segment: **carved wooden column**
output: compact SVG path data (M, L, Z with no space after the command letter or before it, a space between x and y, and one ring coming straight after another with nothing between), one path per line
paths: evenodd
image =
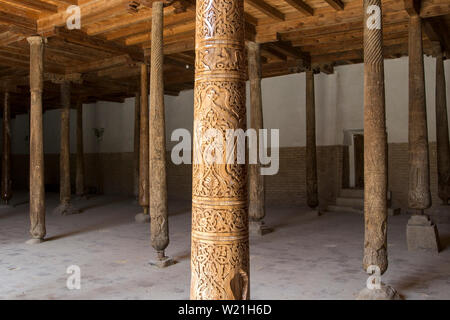
M66 216L79 213L79 211L71 205L71 190L70 167L70 117L71 95L71 84L67 81L63 81L60 85L61 95L61 123L60 154L60 205L54 210L54 214Z
M249 207L250 231L258 235L263 235L273 231L265 225L264 220L266 214L265 209L265 192L264 177L261 173L261 164L249 164ZM248 52L248 65L250 85L250 98L251 128L255 130L259 135L259 131L264 128L263 123L262 91L261 88L261 61L260 44L253 42L248 42L247 46Z
M422 22L418 12L410 12L409 25L409 207L413 216L408 223L407 231L408 249L413 250L426 249L439 251L439 246L436 226L429 217L425 215L425 210L432 206L432 201L430 187L429 151L425 85L424 60L423 54L422 31Z
M306 74L306 174L307 204L311 209L316 210L319 205L318 192L317 161L316 138L316 128L315 105L315 96L314 71L307 71Z
M149 196L150 192L149 187L149 111L148 92L149 88L148 83L148 67L146 63L141 63L141 91L140 98L141 96L140 109L140 137L139 160L139 204L144 211L135 217L136 222L141 223L146 223L150 222L149 207Z
M43 82L44 69L43 65L44 47L43 38L39 36L34 36L27 38L30 45L30 89L31 95L30 118L30 219L31 223L30 232L32 239L26 243L33 244L41 243L44 239L46 234L45 219L45 198L44 175L44 160L43 137L42 93L44 81Z
M364 270L370 274L377 272L384 274L388 268L387 245L387 224L388 220L387 207L387 142L385 100L383 40L381 0L364 0L364 87L364 178L365 183L364 200L365 232L365 239L363 264ZM379 288L370 289L366 288L361 291L357 299L363 300L400 299L394 288L381 284Z
M165 250L169 243L168 213L167 200L166 159L165 111L164 108L164 93L163 62L164 58L163 49L163 2L158 1L153 3L152 10L152 35L151 58L151 84L150 93L151 97L150 120L150 186L150 204L151 226L151 242L153 247L157 253L157 259L152 263L159 267L166 267L173 264L173 260L165 255Z
M84 153L83 130L83 104L81 100L78 100L77 105L77 152L76 165L77 163L76 172L76 194L78 197L82 197L86 196L85 191L85 176Z
M229 165L224 156L219 158L224 161L211 161L210 152L212 147L217 151L223 148L227 130L246 129L246 74L246 66L244 36L244 0L197 0L196 41L196 67L195 90L194 126L193 202L192 215L191 299L198 300L249 299L249 249L247 193L247 166L237 164L236 159Z
M365 167L364 169L365 189L364 195L365 237L363 266L365 271L373 267L377 268L383 275L386 271L388 266L387 251L387 142L385 105L384 65L383 54L383 39L381 5L381 0L364 0L364 12L365 16L364 27L364 142ZM375 292L381 291L385 296L389 295L386 290L369 290L365 288L357 299L374 299Z
M3 120L3 142L2 165L1 192L1 197L4 203L8 205L12 197L11 165L11 130L10 99L10 95L7 91L4 93Z
M446 84L444 68L444 62L442 49L440 43L434 43L434 49L436 56L436 121L437 153L438 185L438 194L444 205L448 205L450 197L450 153L449 134L446 89Z
M139 152L140 148L140 106L141 98L139 90L135 95L135 118L134 125L135 123L134 130L134 194L137 202L139 199L139 167L140 161L139 163L140 156Z

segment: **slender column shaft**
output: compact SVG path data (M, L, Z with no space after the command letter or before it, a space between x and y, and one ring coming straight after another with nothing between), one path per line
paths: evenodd
M60 153L60 200L61 204L66 205L70 203L71 197L70 169L70 93L70 82L63 82L61 85L61 103L62 107L61 112L61 130Z
M27 39L30 44L30 89L31 93L30 120L30 220L31 222L30 233L33 239L43 240L46 234L45 219L45 199L44 176L44 161L43 138L42 91L43 93L43 64L44 46L42 37L36 36Z
M139 154L140 146L140 105L141 99L140 92L136 92L135 99L135 116L134 139L134 194L137 200L139 197L139 166L140 152Z
M409 27L409 167L409 208L414 210L420 214L426 209L430 208L432 204L430 188L429 158L427 121L425 87L424 63L422 37L422 24L421 19L418 15L410 16Z
M4 97L3 122L3 143L2 166L1 191L1 196L3 201L8 204L12 197L11 167L11 145L10 108L10 96L8 92L5 92Z
M196 65L195 88L193 190L191 265L191 299L198 300L249 299L249 243L247 175L247 166L237 164L236 159L230 164L222 164L234 159L226 159L224 152L227 130L246 129L246 74L246 66L244 36L244 0L198 0L196 19ZM211 149L214 147L217 161L211 161Z
M446 206L448 204L450 197L450 153L449 134L448 119L446 95L446 82L445 78L443 54L439 44L436 49L437 53L436 62L436 125L437 147L438 181L438 193L440 198Z
M150 125L150 164L150 203L151 225L151 237L152 245L158 253L159 258L165 258L164 251L169 244L168 223L166 167L166 153L164 95L163 68L163 2L154 2L152 9L152 32L151 67L151 87L150 92L151 96Z
M247 46L248 48L248 56L250 87L250 96L251 128L259 132L263 127L262 89L261 88L261 61L260 44L253 42L249 42ZM249 165L249 214L250 220L258 222L263 220L265 216L265 194L264 177L261 173L261 165L260 163Z
M84 154L83 131L83 105L81 100L79 100L77 106L77 155L76 188L76 194L79 196L85 196L85 175Z
M319 205L318 192L317 161L316 140L316 126L315 103L315 92L314 75L313 71L307 71L306 74L306 171L307 203L310 208L315 209Z
M383 45L382 14L379 12L379 27L372 21L374 11L369 10L371 6L376 6L381 9L381 0L364 0L365 23L364 28L364 113L364 171L365 187L364 198L365 226L365 239L363 264L365 271L371 266L378 266L383 274L388 268L387 250L387 140L386 125Z
M140 120L140 148L139 183L139 205L144 208L144 213L148 215L149 199L149 125L149 116L148 93L148 67L144 62L141 66L141 97Z

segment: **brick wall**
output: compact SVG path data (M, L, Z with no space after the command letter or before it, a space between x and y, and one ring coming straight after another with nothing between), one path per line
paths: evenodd
M266 177L266 199L268 204L305 206L306 202L305 157L305 148L301 147L280 148L280 169L278 175ZM86 186L96 188L107 194L119 194L132 196L133 192L133 153L115 153L111 154L85 154ZM321 146L317 148L319 195L321 208L334 203L342 186L348 178L348 169L345 165L349 159L346 155L347 146ZM393 195L393 205L407 210L408 202L408 144L389 144L389 188ZM168 180L169 198L187 200L191 199L192 169L190 165L175 166L170 160L168 167ZM13 184L15 189L24 189L28 187L28 155L13 155ZM54 191L58 191L59 177L59 155L47 154L45 158L45 183ZM437 194L436 143L430 143L431 185L434 205L440 203ZM71 163L72 184L75 184L75 156L72 154Z

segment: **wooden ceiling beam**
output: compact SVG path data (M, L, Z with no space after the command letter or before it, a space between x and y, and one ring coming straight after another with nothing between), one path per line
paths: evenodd
M344 3L340 0L325 0L330 6L336 10L341 11L339 10L344 10Z
M314 14L314 9L307 4L302 0L283 0L291 6L296 9L303 14L307 16L313 16Z
M286 20L285 19L285 15L280 11L276 8L266 3L265 1L261 0L246 0L246 2L254 8L262 13L267 16L275 20L282 21Z

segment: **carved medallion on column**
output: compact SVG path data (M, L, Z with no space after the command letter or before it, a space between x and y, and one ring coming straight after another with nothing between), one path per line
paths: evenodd
M246 129L246 73L246 66L244 36L244 9L243 0L198 0L197 4L196 41L196 66L194 120L193 206L192 219L191 298L197 300L236 300L249 298L249 256L247 190L247 165L239 165L236 161L232 164L221 164L209 161L205 155L213 148L220 150L226 138L226 131L230 129ZM207 133L209 129L218 129L219 135L212 136ZM226 163L225 154L221 152L220 157Z

